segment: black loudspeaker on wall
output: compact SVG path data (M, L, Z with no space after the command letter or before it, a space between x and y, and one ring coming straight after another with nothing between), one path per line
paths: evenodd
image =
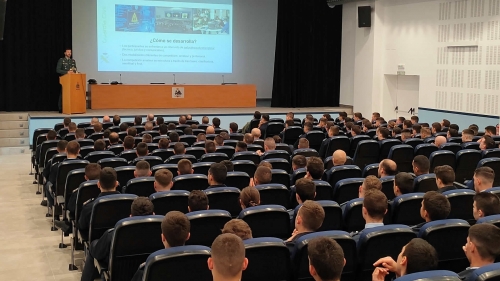
M358 27L371 27L371 6L358 6Z
M0 0L0 40L3 40L4 29L5 21L5 17L7 0Z

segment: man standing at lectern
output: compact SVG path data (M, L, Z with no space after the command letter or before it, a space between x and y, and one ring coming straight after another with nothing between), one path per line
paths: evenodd
M66 49L64 53L65 57L59 59L57 64L56 71L60 76L67 74L75 73L76 71L76 62L75 60L71 58L72 50L70 49ZM58 103L59 113L62 113L62 88L61 90Z

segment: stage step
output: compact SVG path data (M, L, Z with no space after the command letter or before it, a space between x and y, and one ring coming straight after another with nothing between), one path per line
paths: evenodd
M8 130L0 130L0 138L25 138L29 137L29 131L27 127L26 129Z
M0 130L7 130L24 129L28 129L29 123L26 119L26 121L6 121L0 120Z
M1 122L6 121L28 121L28 114L26 113L1 113L0 116L0 120Z
M27 138L0 138L0 147L16 147L29 146L29 138L25 137Z
M29 125L27 113L0 113L0 155L10 155L17 154L30 153L29 146L29 133L28 129Z
M21 147L0 147L0 155L11 155L26 154L30 154L31 152L29 148L29 146L23 146Z

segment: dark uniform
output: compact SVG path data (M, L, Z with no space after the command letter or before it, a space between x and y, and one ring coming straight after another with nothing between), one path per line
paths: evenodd
M94 258L103 264L108 265L109 256L112 240L114 233L114 228L108 230L102 235L100 239L92 241L89 248L89 252L87 254L84 269L83 267L81 281L93 281L94 279L99 277L98 271L94 265Z
M67 74L67 72L73 69L76 69L76 62L74 59L65 57L59 59L57 64L56 71L60 76ZM59 110L60 111L62 111L62 89L61 91L58 104Z
M93 206L95 202L95 198L93 198L84 203L79 219L77 223L77 227L82 234L82 235L84 239L89 239L88 234L90 226L90 220ZM102 192L97 196L98 198L103 196L116 194L120 194L120 192L116 191L110 191L108 192Z

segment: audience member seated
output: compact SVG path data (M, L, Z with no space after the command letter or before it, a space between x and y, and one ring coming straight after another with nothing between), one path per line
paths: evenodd
M238 124L234 122L231 122L229 126L229 133L238 133Z
M117 180L117 175L114 169L109 167L106 167L101 170L99 178L97 185L101 192L97 197L98 198L109 195L115 194L119 194L120 192L115 190L119 184ZM83 233L88 233L90 225L90 219L94 203L95 203L95 198L93 198L84 203L81 211L79 219L77 223L77 228Z
M305 168L307 164L307 160L305 156L301 155L295 155L292 159L292 170L294 171L301 168Z
M158 143L158 148L161 149L168 149L170 142L167 138L161 138Z
M137 144L136 150L137 158L147 156L148 154L149 153L147 144L143 142L139 142L141 143Z
M492 137L488 135L484 135L478 142L480 143L480 149L483 150L491 149L496 148L495 142L493 138Z
M340 281L341 274L346 262L342 248L335 240L328 237L318 237L310 240L308 244L308 250L307 248L309 263L309 272L315 281Z
M291 237L285 241L288 248L291 252L295 246L295 241L299 238L307 234L312 233L316 231L320 228L323 223L324 218L325 214L323 207L318 203L311 200L307 200L302 204L297 213L295 221L295 228L293 232Z
M479 129L478 125L474 124L470 124L472 125L469 125L469 129L473 131L473 135L476 136L478 133Z
M424 140L432 136L431 130L429 128L423 127L425 128L421 128L420 135L421 133L420 138Z
M257 128L253 128L255 129L252 129L251 134L253 138L252 144L253 142L254 141L260 139L261 135L261 130Z
M151 172L149 163L146 161L141 160L136 163L136 167L134 173L134 175L136 178L141 177L147 177L151 176ZM123 184L126 185L126 183Z
M415 125L412 125L412 133L413 137L417 137L417 135L421 133L421 130L422 126L417 124L413 124Z
M107 265L109 261L109 255L112 241L114 234L114 228L107 230L98 240L91 241L93 242L90 245L89 250L86 257L81 279L83 281L93 281L94 279L99 277L98 271L94 265L94 259L98 260L100 264L104 264ZM144 197L138 197L132 202L130 217L139 216L143 216L154 215L154 207L152 202L148 198Z
M95 134L96 133L98 133L102 132L103 128L102 124L99 122L98 122L93 125L94 129Z
M76 123L72 122L70 122L67 128L68 128L68 133L75 133L77 129L77 127Z
M374 189L379 191L382 190L382 184L379 178L376 177L372 175L368 175L364 180L358 191L358 197L360 198L364 198L365 194L369 191Z
M346 161L347 161L347 157L346 153L342 150L338 149L332 155L332 160L333 166L340 166L345 165Z
M173 247L184 246L185 242L189 239L190 235L190 222L186 215L178 211L169 211L165 216L161 225L162 234L161 235L161 239L166 249ZM132 281L143 281L144 269L145 263L142 263L132 279Z
M244 188L243 188L241 192L240 191L239 202L242 209L243 209L260 205L260 194L258 190L254 187L249 186Z
M247 145L246 143L242 141L238 141L236 144L235 148L235 152L243 152L247 151Z
M434 145L439 148L442 144L447 143L447 141L446 137L442 136L437 136L434 141Z
M120 132L128 132L128 127L129 127L127 123L121 123L119 126Z
M271 170L273 169L272 164L268 162L262 161L264 162L260 162L258 166L259 167L265 167L270 169ZM253 180L253 179L252 177L251 180L251 184Z
M147 115L146 119L147 123L148 121L153 123L155 122L154 119L154 114L151 114L151 113Z
M191 191L188 197L188 211L191 212L200 211L209 209L209 203L207 195L202 191L200 190L194 190L192 191Z
M175 144L173 150L174 150L174 154L177 155L182 155L186 153L186 149L183 143L179 142L178 142L176 143Z
M136 137L137 135L137 129L133 127L129 127L127 130L127 135L129 136Z
M178 162L177 166L178 172L177 170L178 175L193 174L194 172L194 170L192 168L192 164L190 160L186 159L182 159Z
M154 127L152 122L150 121L149 121L145 123L144 128L145 131L149 131L153 130Z
M219 118L218 117L214 117L212 120L212 124L214 128L220 128L220 124L221 122Z
M165 124L160 124L158 129L159 131L160 136L167 136L168 132L168 126Z
M404 142L406 140L411 138L412 136L412 134L410 130L409 129L405 129L401 131L401 141Z
M419 232L421 227L425 224L432 221L439 220L447 219L451 210L451 206L447 198L447 197L436 191L427 191L424 196L421 203L420 216L426 221L419 224L411 227L417 233Z
M384 193L379 190L375 189L369 189L365 194L363 200L362 215L365 221L365 229L367 229L384 225L383 221L384 217L387 212L387 208L388 206L387 202L387 198ZM358 241L362 231L350 234L354 240Z
M226 166L227 172L232 172L234 171L234 167L233 163L229 160L224 160L219 163L221 163Z
M415 156L412 163L413 169L415 176L419 176L424 174L428 174L429 172L430 166L430 162L428 158L422 155L418 155L416 156Z
M450 127L448 130L447 135L447 139L450 139L452 137L458 137L459 135L457 130Z
M417 116L413 116L410 118L412 125L418 124L419 122L419 117Z
M309 141L305 138L300 138L298 143L298 147L296 148L300 149L304 149L309 148Z
M413 125L411 121L412 120L406 120L404 121L403 122L403 130L408 129L406 130L411 130L412 132L413 126Z
M471 142L473 137L474 137L474 131L473 131L470 129L464 129L462 132L462 143Z
M357 125L353 125L350 132L350 136L353 137L359 135L363 134L362 133L361 127Z
M106 142L105 144L104 140L100 139L94 142L94 151L104 151L106 148Z
M172 131L176 130L176 125L173 123L169 123L167 126L168 131Z
M306 169L306 173L305 178L312 180L322 180L323 175L324 171L324 165L322 160L318 157L309 157L309 159L307 159Z
M445 119L443 119L440 123L442 129L447 128L449 128L450 124L451 124L449 120Z
M388 139L390 135L390 133L388 129L384 127L379 127L377 130L377 137L379 141L386 139Z
M140 116L135 116L134 121L134 125L137 126L142 125L142 117Z
M250 179L250 186L256 186L258 185L271 183L272 179L272 172L270 168L268 167L261 166L259 165L256 170L254 174L254 177ZM262 162L265 163L269 163L267 162Z
M112 120L113 124L113 126L119 126L121 122L121 119L119 115L114 115Z
M206 135L205 133L201 133L197 135L197 139L196 142L205 142L206 140Z
M487 136L495 136L496 134L496 127L494 126L486 126L485 129L484 135Z
M215 134L215 128L212 126L208 126L206 129L206 134Z
M379 164L378 173L378 177L381 178L383 177L396 175L397 171L397 165L393 160L389 159L383 159Z
M176 132L172 132L169 134L169 138L171 142L179 142L179 134Z
M53 161L55 160L54 157L45 161L47 161L47 162L44 167L42 174L45 178L47 180L51 179L50 178L50 176L52 165L57 164L57 163ZM59 140L56 147L57 154L65 153L68 143L66 140Z
M142 138L142 142L143 142L147 144L148 143L152 143L152 139L153 139L151 135L149 134L144 134Z
M154 184L154 188L156 192L160 192L167 191L171 190L173 183L172 178L173 180L173 175L171 171L167 169L160 169L155 172L154 178L155 178ZM144 161L139 161L139 163L142 162L146 162Z
M120 143L120 139L118 133L114 132L111 132L109 136L109 140L110 146L119 144Z
M205 153L212 153L216 152L216 145L214 141L208 140L206 141L205 142Z
M269 123L269 120L270 118L268 114L262 114L261 121L260 119L259 125L258 127L262 135L266 135L267 128Z
M245 248L242 239L234 234L226 233L218 236L211 245L211 256L208 260L208 268L212 271L213 281L234 281L241 280L242 275L242 271L246 269L248 265L248 260L245 256Z
M298 146L300 139L305 138L306 138L308 132L314 131L313 130L313 123L311 122L305 122L303 128L304 134L300 135L296 142L295 142L293 146L294 148L298 148Z
M493 215L500 214L500 201L497 195L491 193L485 192L481 192L474 195L473 211L473 215L475 220L488 216Z
M453 183L455 179L455 175L454 171L452 167L448 165L442 165L444 166L439 166L435 167L434 172L436 176L436 184L438 188L438 193L443 193L450 190L455 190L456 188L453 184Z
M71 118L69 117L65 117L63 120L63 124L64 128L69 128L69 126L71 122Z
M209 118L207 116L203 116L202 119L202 124L209 124Z
M226 179L227 175L227 169L225 165L220 163L213 163L210 167L208 173L208 178L209 188L221 187L225 187L226 186L224 183Z
M109 139L109 136L111 132L109 129L107 129L103 131L103 136L102 134L103 138L108 139Z
M495 262L496 257L500 255L500 237L500 229L492 224L484 223L474 225L469 228L467 240L463 248L466 256L470 264L464 271L458 273L461 280L468 280L473 271L484 266L489 265Z
M124 144L124 151L131 150L134 148L135 142L134 138L130 136L126 136L124 139L123 146Z
M404 172L400 172L395 176L394 181L394 191L395 197L401 196L401 195L414 192L413 191L413 186L414 178L411 174Z
M248 224L243 220L239 219L233 219L231 220L225 224L222 230L222 234L229 233L234 234L241 238L243 240L245 240L253 238L252 235L252 231Z
M438 256L436 251L433 246L426 241L420 238L413 238L408 244L403 247L401 252L398 256L396 262L389 256L380 259L374 263L375 269L372 275L372 281L384 281L386 276L390 273L395 273L396 277L398 278L405 275L420 272L427 271L436 269L438 265Z
M75 138L76 140L80 139L84 139L86 137L85 134L85 130L82 128L78 128L75 132Z
M474 172L473 180L472 180L468 182L467 183L468 188L472 189L479 193L479 192L483 192L485 190L493 187L494 177L495 179L495 173L493 169L489 167L484 166L476 169Z

